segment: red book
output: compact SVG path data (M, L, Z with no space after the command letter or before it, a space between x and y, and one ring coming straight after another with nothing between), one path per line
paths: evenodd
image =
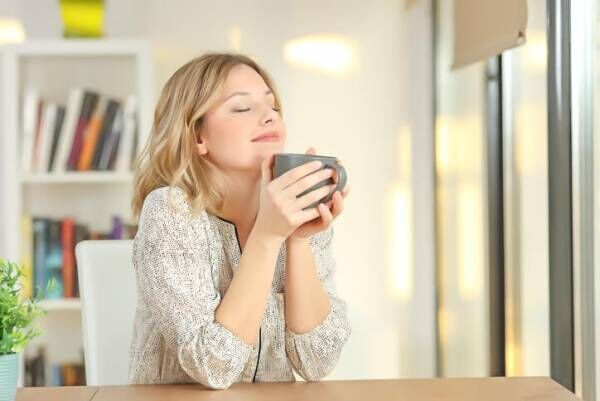
M64 298L73 298L75 295L74 275L75 277L74 242L74 220L67 218L62 220L62 237L63 259L63 270Z
M84 95L81 112L76 127L71 150L67 164L67 170L77 170L77 166L83 146L84 138L84 134L90 119L96 107L100 95L97 93L85 90Z

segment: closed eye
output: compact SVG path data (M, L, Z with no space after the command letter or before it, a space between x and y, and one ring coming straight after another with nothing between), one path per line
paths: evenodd
M237 113L243 112L246 112L250 110L251 109L247 108L245 109L238 109L232 110ZM281 111L280 110L280 108L276 108L274 107L271 109L277 112Z

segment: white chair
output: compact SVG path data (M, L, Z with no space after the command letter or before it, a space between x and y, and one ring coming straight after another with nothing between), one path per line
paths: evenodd
M129 350L132 334L134 316L136 305L136 291L135 278L132 263L132 240L98 240L96 241L82 241L76 245L76 255L78 266L78 278L82 309L82 322L86 377L87 385L115 385L128 384Z

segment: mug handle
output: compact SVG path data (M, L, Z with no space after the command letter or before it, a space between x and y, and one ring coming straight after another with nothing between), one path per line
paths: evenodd
M328 168L336 169L336 173L338 178L337 186L331 194L335 193L337 191L342 191L346 184L347 178L346 170L343 166L336 163L334 164L325 166Z

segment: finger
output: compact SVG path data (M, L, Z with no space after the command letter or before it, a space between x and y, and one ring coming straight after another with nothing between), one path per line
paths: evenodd
M323 223L323 227L324 225L326 227L330 225L334 218L331 211L323 204L319 204L319 209Z
M316 202L319 202L332 192L336 185L326 185L326 186L319 188L304 195L299 198L295 201L294 208L303 209Z
M316 149L313 147L309 147L306 152L306 154L315 155L316 153Z
M278 177L273 181L275 188L280 190L286 188L290 185L294 183L304 177L322 168L323 164L322 162L317 160L301 165L290 170Z
M342 196L340 192L338 191L337 190L333 197L333 207L331 211L332 215L336 217L340 215L343 210L344 206L344 201Z
M298 221L300 225L313 220L320 217L320 214L318 208L314 207L316 208L311 208L304 210L300 210L295 216L296 221Z
M272 180L272 166L274 158L273 155L271 155L267 157L261 162L261 183L264 187L265 186Z
M294 198L307 190L311 188L315 185L332 177L334 171L332 169L326 168L310 174L284 189L287 197Z

